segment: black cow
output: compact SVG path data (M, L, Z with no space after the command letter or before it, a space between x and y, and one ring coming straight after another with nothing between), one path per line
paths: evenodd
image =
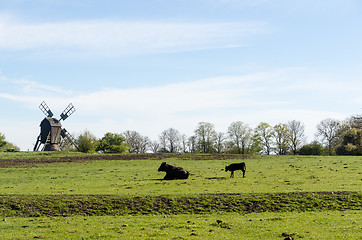
M189 172L184 169L185 168L172 166L164 162L163 162L159 168L158 171L162 171L166 172L166 174L164 178L164 180L168 180L183 179L187 179L189 176Z
M231 171L230 179L231 178L235 177L234 176L234 171L238 170L242 170L243 172L243 178L245 177L246 167L245 163L243 162L241 163L233 163L228 166L225 167L225 172L230 171Z

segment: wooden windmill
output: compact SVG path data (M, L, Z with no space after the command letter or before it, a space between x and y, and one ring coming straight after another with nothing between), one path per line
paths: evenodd
M65 143L69 143L73 145L77 148L75 143L75 139L69 134L65 128L62 128L61 121L66 119L75 112L74 106L70 103L64 111L60 114L60 119L54 118L52 112L44 101L39 106L40 109L46 116L40 124L40 133L38 137L33 150L37 152L43 143L42 151L57 151L61 150L61 146L65 144Z

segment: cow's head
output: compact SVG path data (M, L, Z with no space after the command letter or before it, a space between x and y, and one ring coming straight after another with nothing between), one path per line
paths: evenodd
M167 170L169 165L165 162L163 162L159 168L158 171L166 171Z

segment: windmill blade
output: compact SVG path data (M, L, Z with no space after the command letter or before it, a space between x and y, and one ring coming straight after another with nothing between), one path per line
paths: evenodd
M43 101L40 105L39 107L42 112L48 117L52 117L53 115L52 111L50 110L47 104Z
M79 150L79 149L77 145L75 143L76 141L74 137L68 133L68 132L64 127L61 132L61 135L63 139L64 144L60 144L62 145L66 145L66 143L69 143L77 148L78 152Z
M75 112L75 108L74 107L71 102L67 107L62 113L60 116L61 117L60 120L64 120L68 118L69 116Z

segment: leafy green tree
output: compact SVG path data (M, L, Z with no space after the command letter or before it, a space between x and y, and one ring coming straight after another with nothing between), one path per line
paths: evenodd
M240 121L236 121L238 122L234 122L228 127L228 131L229 137L236 147L238 151L238 154L245 154L248 146L251 142L252 133L252 129L247 125Z
M267 123L263 122L262 122L256 127L255 132L259 138L260 142L262 145L263 152L267 155L270 155L272 148L273 141L275 134L273 127Z
M86 153L88 153L95 152L99 144L99 142L97 138L88 130L86 130L81 134L79 135L76 141L79 151Z
M362 129L352 128L343 132L341 144L337 147L336 152L339 155L362 155Z
M6 145L5 136L5 135L0 132L0 148L1 148Z
M121 134L107 132L104 137L99 140L99 144L96 150L98 151L102 151L106 153L123 153L130 149L129 148L128 146L127 146L125 137Z
M202 153L210 153L215 151L214 148L214 143L217 135L213 124L206 122L199 122L198 126L195 131L195 135L197 139L198 146L199 146L198 150Z
M287 124L283 124L281 123L274 126L275 137L276 147L276 151L278 155L285 155L287 152L289 148L290 136L291 134Z

